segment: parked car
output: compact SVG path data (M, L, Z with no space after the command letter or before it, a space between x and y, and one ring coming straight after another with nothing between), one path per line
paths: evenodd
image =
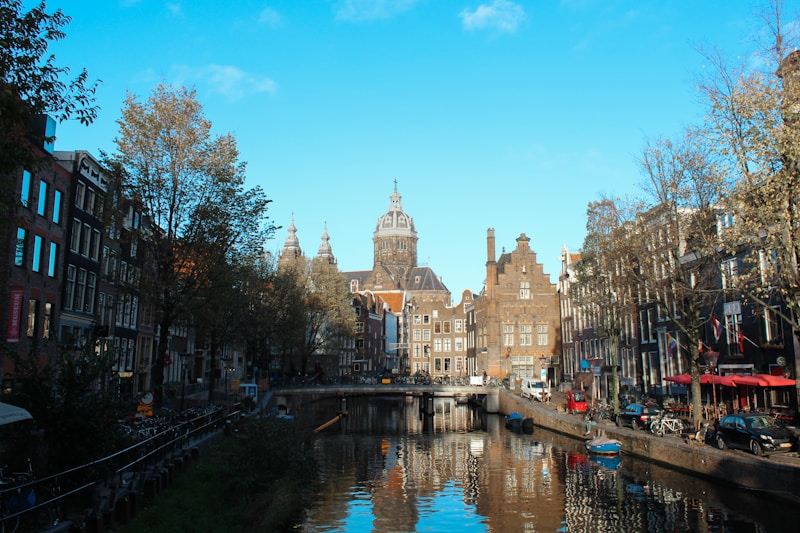
M542 381L529 378L523 378L521 385L521 391L520 393L522 397L542 402L551 400L551 393L548 386Z
M628 426L635 430L645 428L649 428L652 420L661 414L661 409L654 405L647 405L639 403L630 403L616 415L616 423L618 427Z
M716 441L718 449L735 448L749 450L755 455L760 455L768 453L793 451L797 446L796 438L788 429L778 424L773 416L757 413L741 413L723 416L716 429Z
M588 409L588 405L586 399L586 393L582 390L570 390L565 393L566 400L565 409L569 414L580 413L585 413Z

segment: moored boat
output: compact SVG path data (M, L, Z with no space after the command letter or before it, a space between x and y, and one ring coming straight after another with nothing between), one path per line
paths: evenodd
M615 439L611 439L603 435L598 435L591 439L586 441L586 449L592 453L603 455L616 455L620 453L621 447L621 442Z
M508 429L515 432L519 432L521 429L522 422L524 418L520 413L514 411L506 417L505 427Z

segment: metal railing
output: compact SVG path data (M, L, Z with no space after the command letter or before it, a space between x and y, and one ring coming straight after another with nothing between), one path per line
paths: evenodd
M186 454L200 441L223 430L227 421L239 415L239 404L229 407L213 406L201 410L189 410L132 445L99 459L45 477L23 480L6 476L0 483L0 532L4 533L16 531L40 531L56 525L70 516L87 511L98 511L102 503L98 494L101 488L124 487L128 490L139 490L149 475L170 459L180 454Z

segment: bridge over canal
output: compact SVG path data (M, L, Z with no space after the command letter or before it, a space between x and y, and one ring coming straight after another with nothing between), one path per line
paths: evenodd
M296 399L312 396L318 399L334 397L379 396L407 396L462 399L474 401L483 407L486 412L495 413L499 411L499 394L501 389L497 387L450 385L382 384L338 384L334 385L319 385L278 387L271 390L273 403L288 405L291 399Z

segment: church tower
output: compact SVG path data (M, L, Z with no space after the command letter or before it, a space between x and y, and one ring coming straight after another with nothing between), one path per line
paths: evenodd
M329 235L327 231L327 225L325 225L324 231L321 238L321 242L319 248L318 247L317 259L325 261L330 264L335 264L336 262L335 258L332 251L332 247L329 241L330 239Z
M278 260L278 268L292 266L296 266L297 262L297 259L301 258L303 254L299 244L299 240L296 234L297 233L297 229L294 223L294 217L292 217L292 221L288 229L288 233L286 238Z
M390 198L389 210L379 218L373 235L374 251L373 272L387 271L394 280L401 286L405 286L407 278L411 270L417 266L417 246L418 238L413 219L402 210L401 197L397 190L397 183L395 179L394 191Z

